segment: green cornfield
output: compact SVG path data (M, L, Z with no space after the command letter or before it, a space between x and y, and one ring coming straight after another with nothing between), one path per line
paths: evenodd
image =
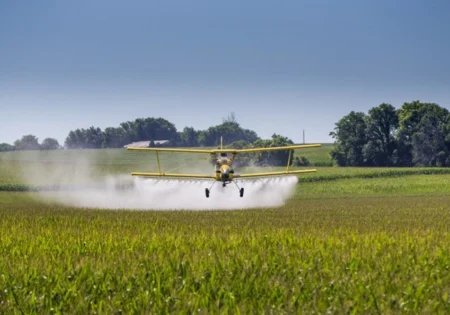
M31 153L20 152L21 157L0 155L0 216L0 313L114 313L269 313L450 313L450 174L447 169L429 168L380 169L319 167L316 174L301 176L294 195L283 207L259 209L191 211L161 211L124 209L120 210L74 208L47 200L28 188L56 184L52 177L34 178L31 184L26 177L38 165L40 170L49 171L57 164L62 164L68 177L82 166L73 164L74 158L58 163L66 153L51 152L44 158ZM120 174L147 168L145 160L135 156L97 151L87 153L89 161L87 169L95 178L113 174Z

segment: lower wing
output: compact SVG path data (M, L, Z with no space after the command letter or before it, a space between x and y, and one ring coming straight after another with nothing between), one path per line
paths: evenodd
M261 173L247 174L243 174L235 175L234 178L243 178L262 177L280 176L287 175L293 175L298 174L311 173L316 172L316 169L313 169L309 170L303 170L289 171L269 172Z
M134 176L149 177L156 177L181 178L204 179L216 179L216 177L211 175L195 174L186 174L164 173L156 173L138 172L134 172L130 174ZM282 176L300 174L311 173L316 172L316 169L312 169L308 170L283 171L275 172L256 173L250 174L234 174L234 178L238 179L239 178L248 178L261 177Z
M134 172L130 174L134 176L151 177L159 177L180 178L185 178L206 179L215 179L215 176L210 175L194 174L184 174L164 173L156 173L138 172Z

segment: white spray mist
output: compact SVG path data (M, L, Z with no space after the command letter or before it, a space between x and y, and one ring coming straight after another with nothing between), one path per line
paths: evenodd
M223 188L221 182L216 182L211 190L210 197L206 199L205 188L209 188L213 182L212 180L173 180L140 178L125 174L100 177L94 173L95 167L89 160L80 158L75 163L65 164L54 164L43 167L27 167L24 176L29 185L59 184L77 187L75 189L40 192L40 197L66 205L77 207L111 209L166 210L219 210L276 207L282 206L294 193L298 178L294 176L254 179L256 180L242 180L237 182L240 187L244 187L244 197L240 198L238 188L232 182Z
M240 198L238 188L233 184L224 187L218 182L213 186L209 199L205 195L205 189L211 185L211 181L191 180L162 180L133 178L133 182L130 186L129 180L123 176L113 176L108 178L102 183L93 183L102 188L96 189L78 189L71 191L42 192L41 196L55 200L63 204L78 207L113 209L184 210L215 210L276 207L282 206L294 193L298 179L294 176L238 182L245 190L244 196Z

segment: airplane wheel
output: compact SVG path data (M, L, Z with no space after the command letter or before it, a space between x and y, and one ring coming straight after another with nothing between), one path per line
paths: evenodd
M206 198L210 198L209 197L210 192L208 188L206 188L205 191Z
M244 188L241 188L240 191L240 197L243 197L244 193Z

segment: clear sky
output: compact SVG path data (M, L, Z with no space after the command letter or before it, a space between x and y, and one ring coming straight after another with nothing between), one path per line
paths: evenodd
M45 137L55 137L62 145L70 130L91 127L117 127L122 122L142 117L163 117L174 123L180 131L186 126L202 129L221 123L223 118L233 111L242 126L255 131L263 138L268 138L275 132L289 137L296 142L302 141L302 129L306 130L307 142L332 142L329 133L340 118L352 110L365 111L385 101L399 108L404 101L418 100L437 103L450 109L450 0L358 0L210 1L183 0L147 1L80 0L76 1L29 1L1 0L0 5L0 142L12 143L25 134L35 134L41 142Z

